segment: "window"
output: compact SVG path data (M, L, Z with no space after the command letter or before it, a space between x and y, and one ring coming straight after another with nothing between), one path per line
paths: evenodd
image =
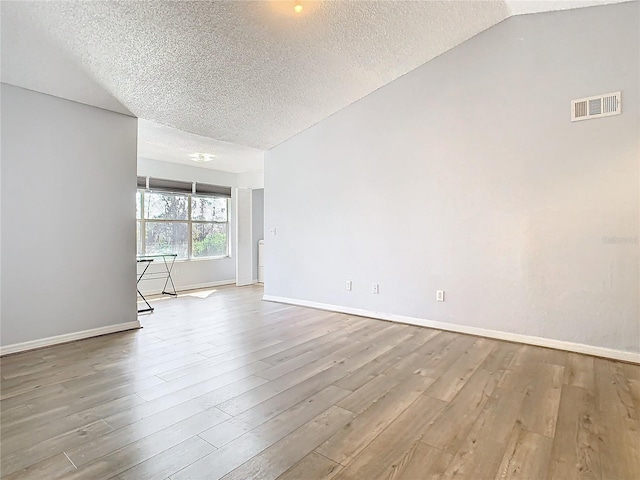
M178 259L184 259L222 257L228 255L229 233L228 206L228 198L201 194L157 191L138 189L136 201L137 235L137 254L176 253Z
M228 253L228 210L227 205L228 201L226 198L198 196L192 195L191 200L191 240L192 250L191 255L193 258L226 256Z

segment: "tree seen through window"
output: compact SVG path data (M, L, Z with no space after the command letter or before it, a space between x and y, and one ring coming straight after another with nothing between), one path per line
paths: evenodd
M138 190L137 199L138 235L138 254L176 253L179 259L194 258L220 257L228 255L228 198Z

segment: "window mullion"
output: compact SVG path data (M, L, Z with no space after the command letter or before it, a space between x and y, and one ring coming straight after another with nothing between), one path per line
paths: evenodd
M188 195L188 233L187 231L188 237L188 258L191 259L193 258L193 246L192 223L193 223L192 216L192 195Z

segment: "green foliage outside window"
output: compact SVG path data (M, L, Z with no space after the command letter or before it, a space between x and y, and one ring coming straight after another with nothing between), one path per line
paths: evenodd
M181 259L192 258L222 257L228 255L228 199L223 198L138 190L137 198L137 216L138 220L137 241L139 254L176 253Z

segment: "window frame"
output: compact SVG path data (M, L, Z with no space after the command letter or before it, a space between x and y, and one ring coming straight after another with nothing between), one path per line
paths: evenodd
M201 193L174 192L166 191L155 191L142 188L137 188L137 194L139 193L139 202L140 218L136 218L137 226L136 231L141 233L138 239L136 237L136 249L140 248L137 252L138 255L146 255L146 223L176 223L187 224L187 234L188 242L187 257L177 257L175 261L189 261L212 260L230 257L230 198L214 195L209 195ZM226 250L225 255L196 257L193 254L193 224L219 224L226 225ZM155 219L145 218L145 193L158 193L168 195L183 196L187 196L187 219ZM226 203L226 221L192 220L192 197L216 199L223 199Z

